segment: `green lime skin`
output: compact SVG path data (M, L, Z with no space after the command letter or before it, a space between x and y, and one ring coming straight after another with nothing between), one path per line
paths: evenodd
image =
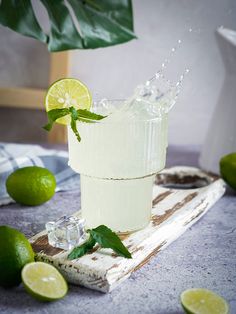
M220 172L222 177L229 186L236 191L236 152L227 155L221 158L220 163Z
M19 231L8 226L0 226L0 286L6 287L10 287L19 285L21 281L21 270L26 264L34 261L34 253L30 243L24 235Z
M56 185L56 181L54 176L48 169L40 167L35 166L31 166L18 169L9 175L6 181L6 188L8 193L16 202L24 205L33 206L39 205L44 203L51 199L55 192Z

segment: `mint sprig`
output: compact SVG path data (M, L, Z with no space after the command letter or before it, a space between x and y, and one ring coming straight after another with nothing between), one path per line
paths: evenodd
M93 123L106 117L89 111L85 109L78 109L77 111L74 107L71 107L67 108L53 109L47 112L48 119L48 123L43 127L46 131L50 131L52 128L57 119L61 118L67 115L70 115L71 119L71 121L70 125L72 130L76 136L77 139L80 143L81 139L81 138L76 125L77 121L79 121L89 123Z
M84 243L80 246L73 249L71 253L68 255L68 259L71 260L78 258L84 255L90 250L93 248L96 243L97 243L103 248L110 248L119 255L124 257L127 258L132 258L131 254L126 247L125 247L120 239L115 232L114 233L111 229L104 225L101 225L93 229L87 230L90 235L89 239Z
M90 235L89 239L84 243L80 246L73 249L71 253L68 255L68 259L72 260L80 257L84 255L92 249L96 243L96 242L91 235Z

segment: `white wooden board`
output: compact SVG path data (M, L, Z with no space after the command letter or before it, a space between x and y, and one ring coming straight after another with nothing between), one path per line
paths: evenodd
M91 253L73 261L67 260L68 251L64 251L60 249L51 247L48 243L47 235L44 231L30 239L33 247L37 255L37 260L45 261L52 264L57 267L69 282L104 292L109 292L130 276L131 273L146 263L152 256L156 254L176 239L188 228L204 215L207 211L224 193L225 189L224 182L216 176L205 173L196 168L188 167L174 167L165 170L158 174L153 189L153 201L152 218L150 224L144 229L122 237L123 242L128 248L132 254L133 259L126 259L118 256L109 249L100 249L97 245ZM172 186L183 187L180 189L176 189Z

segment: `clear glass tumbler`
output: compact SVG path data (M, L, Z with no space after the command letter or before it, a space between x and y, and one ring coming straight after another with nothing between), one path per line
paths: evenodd
M92 228L102 224L106 225L116 232L124 233L131 232L144 228L150 222L152 203L152 190L155 174L165 167L167 142L168 114L163 113L161 117L146 117L141 118L137 117L126 118L112 119L106 118L97 122L91 123L78 122L77 127L81 137L81 142L78 142L72 130L68 127L69 164L72 169L81 174L81 203L82 217L85 218L87 227ZM117 109L124 102L111 101L110 103Z

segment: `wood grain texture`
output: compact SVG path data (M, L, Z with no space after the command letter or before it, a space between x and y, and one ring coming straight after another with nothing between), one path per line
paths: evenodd
M45 110L44 105L44 101L47 89L28 88L28 87L23 88L19 87L0 87L0 106L1 106L30 109ZM64 52L58 52L50 54L50 63L49 80L48 82L50 86L54 81L59 79L69 77L70 75L70 54L69 50ZM63 125L56 124L53 128L51 132L48 133L48 142L53 143L66 143L67 139L67 131L65 126Z
M46 90L41 89L25 88L18 88L14 87L16 88L0 88L0 106L14 107L18 108L35 109L39 109L43 110L44 108L44 99L46 91Z
M224 194L225 188L223 181L220 178L209 175L195 168L185 167L175 167L166 169L157 175L156 182L160 182L160 178L162 178L162 184L168 181L173 185L174 183L178 185L183 184L185 189L176 189L163 187L155 184L153 188L153 201L152 218L150 224L144 229L133 233L122 238L123 242L128 248L132 254L133 259L124 259L113 252L109 249L102 249L97 246L94 250L87 255L72 261L67 260L68 252L50 247L45 238L47 232L44 231L30 240L37 253L37 259L51 263L60 270L69 282L104 292L109 292L130 276L131 273L145 264L151 257L159 252L176 239L188 228L204 215L209 208ZM189 185L192 176L194 183L199 182L208 184L199 188L186 189L185 184L185 176ZM175 178L174 182L170 182L169 177Z

